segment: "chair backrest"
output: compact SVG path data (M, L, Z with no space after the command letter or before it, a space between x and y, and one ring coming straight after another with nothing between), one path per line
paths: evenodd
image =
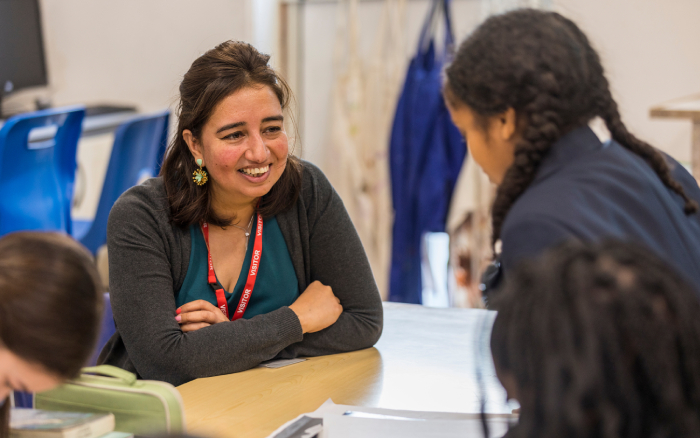
M71 218L70 213L76 167L76 151L81 132L84 115L84 107L71 107L45 110L20 115L10 118L0 129L0 217L0 235L19 230L55 230L71 233Z
M169 110L154 114L139 116L124 123L117 128L114 142L100 198L94 220L88 232L79 240L95 255L98 248L106 242L106 230L109 213L113 205L123 192L145 179L155 175L163 156L167 140Z
M162 134L163 134L160 143L160 147L157 154L156 168L155 169L154 176L160 175L160 171L163 164L168 143L169 111L168 113L168 117L166 117L165 122L164 128Z
M105 292L103 296L104 302L102 321L99 336L93 353L86 366L93 366L97 364L97 360L102 350L107 343L116 331L109 292Z

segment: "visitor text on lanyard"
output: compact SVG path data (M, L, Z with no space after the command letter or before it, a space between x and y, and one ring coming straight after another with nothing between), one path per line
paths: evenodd
M232 321L236 320L242 317L247 307L254 288L262 253L262 245L263 223L261 215L257 213L257 220L253 252L246 284L237 307L233 315L230 315L224 289L218 284L215 273L209 243L209 228L207 222L203 222L201 226L202 232L207 246L208 254L208 282L215 292L219 309Z

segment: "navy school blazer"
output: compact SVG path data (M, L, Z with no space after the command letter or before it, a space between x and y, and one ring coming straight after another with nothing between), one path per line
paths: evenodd
M490 287L497 287L503 277L521 260L539 255L543 251L566 240L596 241L607 238L617 238L645 245L675 268L696 291L700 293L700 213L685 215L683 198L665 186L653 170L643 159L612 140L603 144L587 125L571 131L556 142L543 160L532 183L512 206L504 221L501 234L500 274ZM682 185L687 195L700 203L700 189L696 181L685 168L672 158L666 156L674 178Z

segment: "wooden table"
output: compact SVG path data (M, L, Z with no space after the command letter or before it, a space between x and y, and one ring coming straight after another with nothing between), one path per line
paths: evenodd
M178 387L184 401L188 432L194 435L216 437L266 437L282 424L303 413L314 411L330 397L335 403L394 409L474 413L480 412L479 367L487 399L486 410L492 413L510 413L511 409L505 402L505 392L496 378L488 346L488 338L495 313L489 311L474 309L436 309L413 305L385 303L384 332L376 347L356 352L311 358L304 362L277 369L257 368L239 373L196 380Z
M692 173L695 178L700 180L700 94L673 101L651 108L650 113L651 117L659 118L690 119L693 124L691 150L691 157Z

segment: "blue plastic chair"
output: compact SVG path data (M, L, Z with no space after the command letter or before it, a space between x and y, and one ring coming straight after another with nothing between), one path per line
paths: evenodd
M104 292L104 305L101 328L96 347L86 366L92 366L96 365L100 352L112 336L116 331L111 304L109 292Z
M92 221L86 221L74 220L72 235L90 250L94 255L106 241L107 220L112 206L123 192L145 179L157 174L164 155L167 141L169 110L150 115L136 117L120 125L115 134L115 138L96 214Z
M45 110L19 115L8 119L0 130L0 218L0 235L20 230L45 230L71 232L71 218L70 214L76 167L76 151L85 111L83 106Z

